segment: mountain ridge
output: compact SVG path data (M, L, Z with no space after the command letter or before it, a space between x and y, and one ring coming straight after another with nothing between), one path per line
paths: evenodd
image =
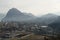
M7 13L7 15L1 20L4 22L9 22L13 21L22 22L28 22L35 23L39 23L45 25L47 25L51 23L56 20L58 16L50 13L51 14L47 14L40 17L35 17L37 16L32 15L32 13L28 14L29 13L24 13L15 8L10 9Z
M23 21L26 21L32 19L30 18L34 18L34 16L25 15L24 13L15 8L10 9L7 13L7 15L1 20L4 21L8 21L6 22L11 21L21 21L19 22ZM31 13L31 15L32 15L32 14Z

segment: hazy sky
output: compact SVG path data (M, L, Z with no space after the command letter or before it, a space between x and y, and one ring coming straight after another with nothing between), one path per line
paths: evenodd
M7 13L8 10L14 7L20 10L21 11L26 12L30 13L29 12L34 14L35 15L40 15L48 13L60 12L60 0L0 0L0 13Z

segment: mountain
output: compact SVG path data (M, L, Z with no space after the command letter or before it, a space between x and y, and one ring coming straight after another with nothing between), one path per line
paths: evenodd
M0 13L0 22L5 16L5 14Z
M19 22L30 22L35 23L39 23L43 25L47 25L55 21L56 20L58 16L53 14L49 13L40 17L35 17L37 16L32 15L32 13L24 13L15 8L10 9L7 13L7 15L1 20L4 22L10 22L14 21Z
M35 16L31 14L30 16L28 13L24 13L15 8L13 8L9 10L7 14L2 20L4 22L8 22L15 21L20 22L27 21L33 19L34 19Z
M60 16L58 16L58 18L53 22L47 25L52 28L53 28L55 32L60 32L59 29L60 31Z
M42 24L43 25L47 25L55 21L58 17L59 16L49 13L47 14L42 16L36 19L36 22L38 22Z
M57 20L54 21L54 23L60 23L60 16L58 16Z

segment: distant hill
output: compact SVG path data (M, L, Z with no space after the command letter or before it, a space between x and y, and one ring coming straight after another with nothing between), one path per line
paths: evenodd
M36 19L36 21L42 24L43 25L47 25L55 21L58 17L58 15L52 14L49 13L49 14L44 15Z
M53 22L48 25L49 27L53 28L55 32L60 32L59 29L60 31L60 16L58 16L58 18Z
M7 14L2 20L4 22L8 22L15 21L20 22L27 21L33 19L34 19L34 15L31 14L30 16L28 13L24 13L15 8L13 8L9 10Z

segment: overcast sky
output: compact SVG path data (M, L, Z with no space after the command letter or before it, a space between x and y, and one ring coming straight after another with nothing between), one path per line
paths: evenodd
M35 15L40 15L48 13L51 13L60 12L60 0L0 0L0 13L7 13L8 10L14 7L15 8L19 9L19 10L24 12L33 13Z

